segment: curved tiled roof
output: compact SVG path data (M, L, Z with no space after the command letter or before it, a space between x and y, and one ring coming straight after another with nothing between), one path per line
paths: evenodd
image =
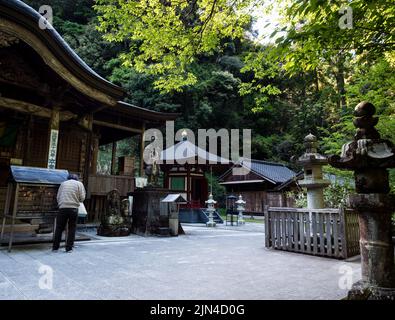
M256 175L269 182L275 185L280 186L296 178L299 175L284 165L279 163L272 162L252 159L248 159L244 158L239 160L234 166L242 166L248 169ZM226 172L219 178L222 182L226 180L226 176L227 176L232 172L232 168ZM237 183L239 180L235 179L237 180L232 180L232 183ZM247 181L240 178L240 181L245 183ZM253 180L253 183L258 182L263 182L258 180Z
M10 20L22 26L31 31L40 38L52 53L64 64L66 68L76 76L93 87L118 100L123 98L126 94L124 89L110 82L103 78L94 71L75 53L54 28L40 29L39 22L42 17L38 12L26 4L19 0L0 0L0 16Z
M53 28L40 29L39 22L42 17L38 12L26 4L19 0L0 0L0 18L4 18L13 22L21 26L34 33L60 62L75 76L92 87L109 96L117 102L111 109L115 112L120 112L138 117L143 120L147 120L161 122L167 120L175 120L179 114L159 112L135 106L121 101L126 95L125 90L100 76L84 62L64 40L58 32Z
M181 115L178 113L168 113L156 111L136 106L137 105L130 104L125 102L119 101L117 105L117 111L123 112L127 114L136 116L142 118L140 119L156 121L161 122L159 121L174 120Z
M228 165L231 161L211 153L199 147L187 140L184 140L162 151L161 156L161 161L166 162L166 161L177 162L186 161L189 159L195 159L200 164L221 164Z
M251 159L253 160L243 160L241 161L242 165L246 165L250 161L251 161L251 170L258 175L274 183L283 183L289 180L294 177L296 173L284 165L283 164Z

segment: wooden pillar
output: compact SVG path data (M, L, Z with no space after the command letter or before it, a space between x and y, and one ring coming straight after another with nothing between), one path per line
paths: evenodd
M96 133L92 138L92 158L91 162L90 173L94 175L97 173L97 166L99 150L99 137Z
M186 165L187 169L187 182L186 180L187 186L187 200L190 201L192 200L191 190L190 175L190 168L188 164Z
M24 153L26 146L26 137L28 128L28 124L26 120L23 120L24 123L23 128L19 128L16 138L14 151L12 152L11 153L11 157L14 158L18 159L19 164L23 164L24 158ZM19 162L20 159L21 162Z
M112 143L112 152L111 169L111 175L115 175L116 171L116 153L117 147L117 143L116 141Z
M145 144L144 141L145 123L143 122L142 126L142 130L140 140L140 177L144 177L144 156L143 158Z
M86 142L85 151L85 161L83 169L83 182L85 186L86 190L88 190L89 179L90 169L92 163L93 153L93 147L92 149L93 141L93 114L88 114L86 117L86 124L83 126L87 129L85 144Z
M29 114L27 119L26 132L24 145L23 156L23 165L28 165L29 163L31 151L31 136L33 121L33 115Z
M170 181L169 172L167 168L168 167L164 167L165 168L162 168L163 173L164 171L164 188L166 189L170 189Z
M51 116L49 126L49 140L47 156L47 168L52 169L56 169L56 161L58 145L59 127L59 123L60 119L59 117L60 113L58 108L53 108Z

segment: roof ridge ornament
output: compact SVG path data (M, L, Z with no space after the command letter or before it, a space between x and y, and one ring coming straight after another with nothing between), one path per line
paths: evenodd
M187 141L188 139L188 134L186 130L184 129L181 134L182 138L182 141Z

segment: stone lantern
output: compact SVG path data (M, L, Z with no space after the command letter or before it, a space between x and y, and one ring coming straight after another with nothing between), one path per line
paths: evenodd
M304 167L304 179L299 182L299 185L307 188L307 201L309 209L317 209L324 208L324 203L323 192L324 188L331 183L327 180L323 179L322 166L327 164L327 158L317 152L317 148L318 144L316 136L309 134L304 138L304 144L306 148L306 152L302 156L298 158L297 163Z
M382 139L375 127L378 122L378 117L374 117L375 108L370 102L362 102L356 106L354 113L354 124L357 129L353 141L346 143L342 148L341 156L333 156L329 158L329 162L332 166L342 169L353 170L357 194L351 195L348 200L350 206L358 213L359 219L362 280L354 285L348 295L348 299L395 299L395 281L394 248L392 241L391 222L391 216L395 208L395 197L389 194L390 190L388 168L395 168L395 148L390 141Z
M216 225L215 221L214 220L213 214L215 211L215 205L217 202L213 199L213 195L210 193L208 200L204 202L207 204L207 211L209 214L209 220L206 224L207 227L215 227Z
M241 195L239 195L239 197L237 201L235 203L237 207L236 208L237 212L238 210L238 224L245 224L245 222L243 216L243 212L245 211L245 207L246 201L243 200Z

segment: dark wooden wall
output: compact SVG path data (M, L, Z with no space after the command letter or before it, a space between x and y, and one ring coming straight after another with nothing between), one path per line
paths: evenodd
M83 155L85 151L83 147L86 135L83 131L73 127L67 129L66 126L61 126L59 134L59 139L57 161L57 169L65 169L75 173L81 173L81 167L83 167L83 163L81 163L84 159Z
M23 142L26 149L25 157L22 165L28 166L37 167L47 167L47 157L49 138L49 123L48 119L31 118L33 119L28 126L27 131L27 139Z
M267 205L271 207L294 207L294 199L287 197L286 192L281 192L259 191L241 191L235 195L241 194L245 202L246 200L246 212L264 212L264 206Z

